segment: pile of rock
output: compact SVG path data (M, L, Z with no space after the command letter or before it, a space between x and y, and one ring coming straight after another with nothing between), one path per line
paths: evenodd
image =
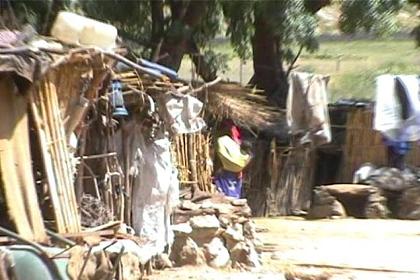
M258 269L261 265L260 257L257 248L261 246L261 242L256 238L256 228L254 223L250 219L251 211L247 203L246 199L233 199L219 194L215 194L210 197L198 202L193 202L190 200L184 200L175 212L173 230L175 235L175 239L171 250L170 259L176 266L191 265L208 265L215 268L231 267L245 269Z
M335 184L333 185L319 186L315 188L313 196L312 204L307 217L311 219L317 219L335 217L340 217L351 216L359 218L387 218L390 214L387 204L388 204L388 200L384 190L370 185L348 184Z
M407 189L401 194L399 201L398 217L402 219L419 220L420 220L420 188L418 187L415 187Z
M317 219L339 217L346 217L346 212L343 206L335 197L331 195L325 187L319 186L314 189L312 203L307 215L307 219Z

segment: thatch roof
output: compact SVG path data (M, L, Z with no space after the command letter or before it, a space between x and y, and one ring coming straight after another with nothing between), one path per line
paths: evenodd
M257 133L265 132L271 135L282 136L287 135L288 131L286 122L285 111L269 104L265 96L257 93L254 89L250 88L244 87L236 83L224 82L220 82L201 91L193 93L199 97L205 104L206 116L218 122L224 119L231 119L238 125L244 128ZM146 75L139 75L134 71L128 71L117 74L119 77L128 88L127 89L135 89L148 94L155 98L169 91L175 91L182 94L194 91L191 86L181 82L173 82L158 80Z
M223 82L209 88L207 98L207 110L209 115L216 120L227 119L231 119L240 126L247 129L258 132L265 132L271 134L287 134L286 116L285 111L277 107L270 105L264 95L258 94L253 89L244 87L236 83Z

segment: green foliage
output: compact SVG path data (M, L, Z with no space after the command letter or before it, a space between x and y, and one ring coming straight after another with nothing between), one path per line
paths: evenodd
M209 1L206 6L207 10L205 15L198 25L194 26L193 32L193 36L194 40L200 47L204 47L208 45L209 41L214 38L220 33L223 21L223 17L222 8L218 1Z
M317 21L315 16L307 11L302 0L284 0L280 1L227 1L223 2L224 10L224 14L228 23L227 35L231 38L231 42L235 50L242 59L250 57L251 42L255 31L254 27L255 17L264 17L273 32L279 43L280 50L286 60L291 61L294 57L293 46L297 45L302 46L307 50L315 50L318 46L315 36L315 29L317 26Z
M313 50L317 48L317 44L315 38L315 29L317 25L316 17L312 14L307 12L303 0L284 0L282 1L263 1L256 6L255 12L257 16L266 17L274 33L279 39L284 48L288 48L294 44L301 46L308 50Z
M228 55L218 52L216 52L212 50L205 50L203 54L204 56L205 61L211 68L212 66L211 71L220 72L224 73L229 70L229 68L228 63L230 59Z
M251 57L251 50L250 45L251 41L254 31L254 9L255 1L222 1L224 15L226 19L227 23L227 35L230 39L233 47L235 51L241 58L245 59Z
M346 33L354 33L360 30L362 30L380 35L386 35L395 32L397 28L395 17L396 13L402 8L404 0L343 0L341 7L341 14L339 22L339 26L342 31Z
M129 39L144 43L150 41L151 25L151 17L149 1L135 1L113 0L100 1L96 0L84 0L78 2L85 15L95 19L110 23L116 26L122 34Z
M46 23L50 15L52 5L54 1L52 0L39 0L35 1L27 0L9 0L9 1L5 1L4 5L9 2L12 8L13 12L16 17L18 25L30 24L31 25L40 32ZM65 7L68 7L70 3L70 0L59 0Z
M44 0L40 1L14 1L10 1L10 3L16 16L16 17L20 24L25 24L27 23L39 28L43 23L44 15L48 12L48 8L51 1Z

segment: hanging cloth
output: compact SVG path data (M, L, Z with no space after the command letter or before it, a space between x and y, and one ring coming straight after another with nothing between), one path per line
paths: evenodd
M292 135L300 136L300 144L312 143L316 146L331 142L331 132L328 108L327 89L327 85L329 77L320 75L316 75L309 73L293 72L290 76L290 84L287 102L287 120L290 127Z

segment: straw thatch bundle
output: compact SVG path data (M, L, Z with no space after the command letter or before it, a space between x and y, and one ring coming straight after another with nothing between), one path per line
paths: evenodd
M207 101L206 105L208 113L211 117L217 121L224 119L232 119L240 126L247 129L260 131L265 130L285 130L286 126L285 119L285 111L270 105L267 101L265 96L256 94L255 90L241 86L235 83L219 83L208 90Z

